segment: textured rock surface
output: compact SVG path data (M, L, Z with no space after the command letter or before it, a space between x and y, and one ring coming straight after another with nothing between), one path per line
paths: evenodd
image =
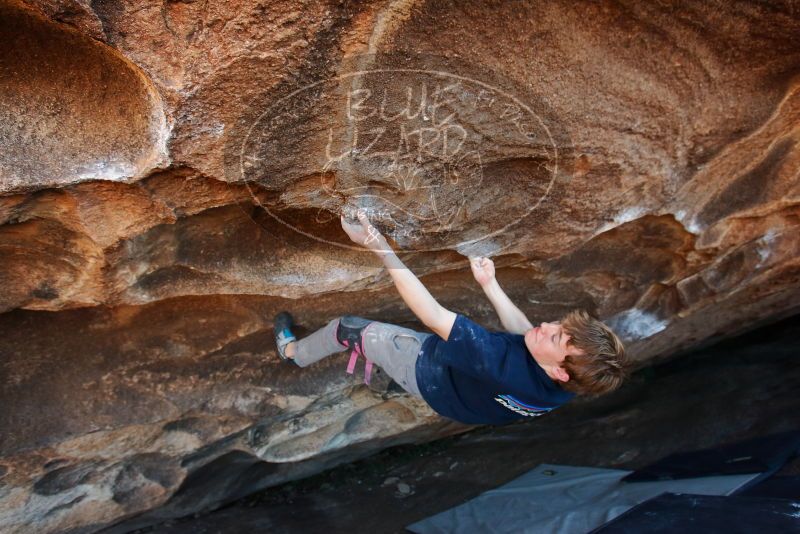
M302 372L275 364L269 332L272 313L288 306L309 330L346 311L397 323L411 319L376 261L344 245L335 213L358 205L392 212L393 221L377 221L407 253L406 261L444 304L495 328L499 326L470 276L465 255L477 251L494 255L500 281L533 321L553 318L576 306L587 307L620 329L640 364L796 311L799 300L800 8L796 2L505 2L236 2L3 0L0 4L0 142L0 333L0 399L6 408L0 415L0 528L13 532L98 528L161 506L163 517L195 510L398 443L422 440L459 431L404 395L368 390L341 372L341 358Z

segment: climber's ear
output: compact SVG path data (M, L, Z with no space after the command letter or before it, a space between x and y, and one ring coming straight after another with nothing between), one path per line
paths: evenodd
M559 366L554 369L554 373L556 380L563 382L568 382L570 378L569 374L564 368Z

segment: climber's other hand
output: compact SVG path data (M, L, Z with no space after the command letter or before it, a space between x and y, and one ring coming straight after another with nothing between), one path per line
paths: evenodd
M477 282L482 286L484 286L494 280L495 276L495 269L493 261L491 259L484 257L475 257L470 259L470 265L474 276Z

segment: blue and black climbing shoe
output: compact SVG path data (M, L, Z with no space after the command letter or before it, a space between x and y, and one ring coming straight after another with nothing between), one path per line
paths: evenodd
M340 318L339 324L337 330L337 341L351 350L356 350L363 355L362 338L364 328L373 321L359 317L349 315L345 315Z
M291 327L295 325L292 317L288 312L284 311L277 314L274 318L274 332L276 345L278 354L283 361L297 364L293 359L286 356L285 351L287 345L292 341L296 341L296 337L291 333Z

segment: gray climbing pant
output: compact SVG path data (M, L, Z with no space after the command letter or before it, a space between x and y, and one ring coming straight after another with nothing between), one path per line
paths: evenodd
M423 341L432 334L419 332L392 324L372 321L364 329L362 333L364 354L407 392L421 398L416 379L415 366ZM337 339L337 331L340 318L334 318L325 327L296 342L294 361L301 367L306 367L330 355L348 350Z

